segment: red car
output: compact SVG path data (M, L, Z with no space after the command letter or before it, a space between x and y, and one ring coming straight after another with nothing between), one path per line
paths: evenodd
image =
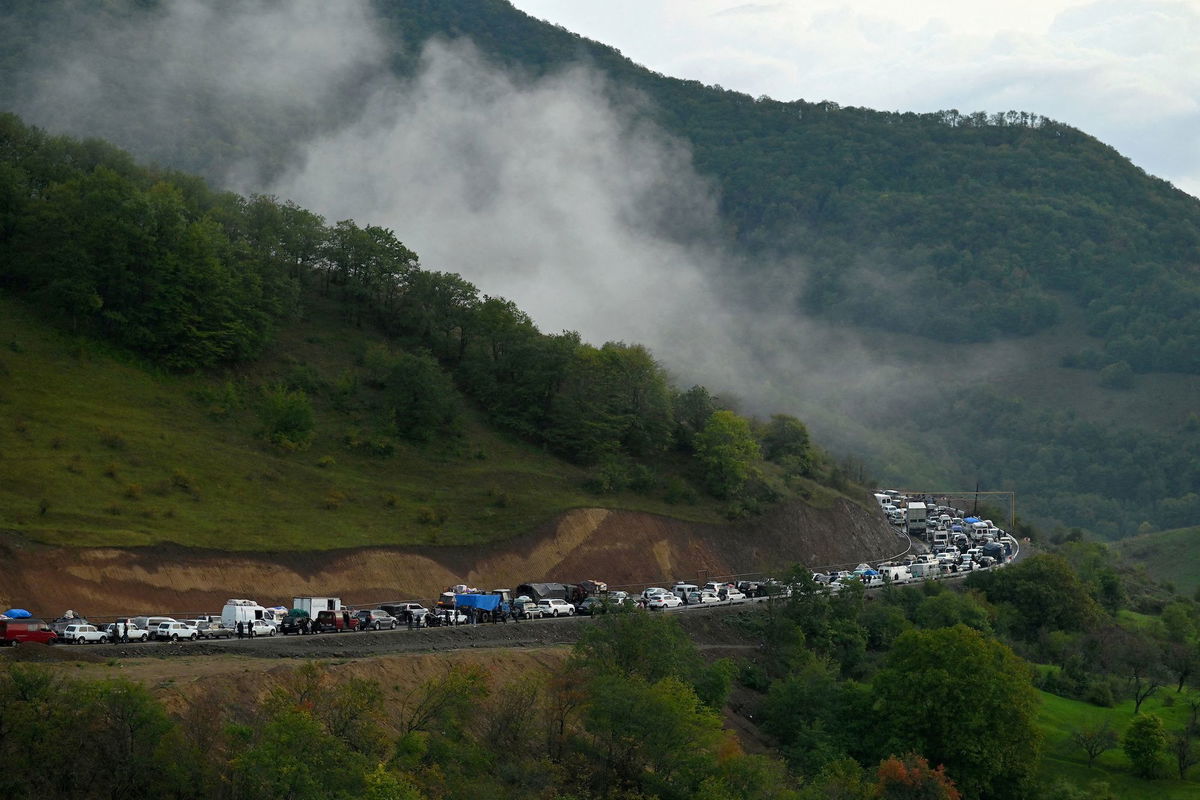
M35 642L45 644L55 644L58 640L58 636L43 620L34 618L26 618L22 619L10 619L0 620L0 642L13 647L23 642Z

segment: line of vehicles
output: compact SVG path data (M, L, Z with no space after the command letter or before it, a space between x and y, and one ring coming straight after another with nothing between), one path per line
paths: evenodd
M120 617L108 624L94 623L71 611L48 623L19 608L0 614L0 644L17 645L23 642L93 644L117 642L182 641L240 637L246 638L453 626L587 615L639 608L658 611L759 601L789 595L792 587L778 580L768 579L736 581L711 580L701 585L679 580L670 587L650 586L637 593L610 589L603 581L589 580L574 584L548 582L520 584L516 589L483 590L461 584L445 589L430 609L415 601L384 602L365 607L346 607L338 597L294 597L290 606L265 606L252 599L229 599L220 613L185 617L147 615ZM889 506L905 510L910 536L917 531L912 524L924 515L925 524L920 534L931 546L931 552L909 553L902 558L874 565L862 563L852 570L811 573L812 582L826 591L836 592L855 582L869 588L941 578L957 573L1003 565L1015 555L1017 542L987 521L963 516L962 511L881 491L880 506L891 517Z

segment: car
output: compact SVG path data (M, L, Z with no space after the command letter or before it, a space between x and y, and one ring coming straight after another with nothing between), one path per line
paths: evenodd
M665 593L669 593L668 590L660 587L649 587L642 592L642 598L648 600L655 595Z
M143 642L147 641L149 637L149 631L139 628L135 625L129 622L122 622L119 633L114 629L118 623L111 623L104 628L105 632L109 635L110 639L115 639L118 635L122 636L124 640L132 642L136 641Z
M256 620L247 623L250 635L257 636L275 636L277 632L277 626L272 620Z
M401 603L389 604L385 610L393 616L400 625L409 625L410 617L414 627L428 627L426 617L431 612L418 602L403 602Z
M714 603L719 603L720 599L716 592L706 589L690 591L687 598L688 605L698 605Z
M576 613L583 615L591 615L599 613L604 613L608 610L605 599L595 596L589 596L580 601L576 608Z
M384 629L393 630L397 627L399 623L397 619L386 611L379 609L359 610L356 615L360 621L360 630L379 630Z
M683 601L677 596L664 590L661 593L650 596L647 600L647 609L664 610L681 606L683 605Z
M519 618L531 619L535 618L539 618L543 616L542 610L532 598L526 595L520 595L513 602L514 614Z
M66 641L65 630L69 625L84 624L90 624L86 618L79 616L67 616L55 619L48 624L50 628L58 638Z
M214 621L199 621L196 625L197 630L201 638L211 639L224 638L232 638L234 631L224 624L219 620Z
M76 644L99 643L107 643L110 639L109 635L104 631L89 623L73 624L65 626L61 639Z
M313 621L308 615L288 615L281 620L278 629L280 634L285 635L292 634L301 635L314 633L313 626Z
M728 586L722 591L717 593L719 598L731 604L745 602L748 598L742 591L732 586Z
M560 616L573 616L575 613L575 608L565 600L554 598L545 598L538 601L537 605L542 610L543 616L559 617Z
M469 617L464 613L456 609L444 608L440 608L422 618L427 626L445 626L464 625L469 623Z
M179 621L160 622L158 628L153 631L154 638L158 640L164 640L177 641L181 639L186 639L192 641L196 641L199 637L199 632L195 627Z

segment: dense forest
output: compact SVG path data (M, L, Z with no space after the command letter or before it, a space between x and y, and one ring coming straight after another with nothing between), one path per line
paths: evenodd
M643 346L612 342L592 347L574 333L544 334L510 301L485 295L458 275L425 270L391 230L344 220L333 225L294 204L213 191L198 178L139 167L125 153L102 142L50 136L8 114L0 119L0 287L16 293L73 332L99 337L168 370L187 371L227 367L259 356L282 320L295 316L307 296L331 297L351 325L376 327L390 342L361 353L364 380L386 397L382 440L360 444L387 455L387 437L419 443L458 435L463 392L499 428L543 446L571 462L594 467L593 488L599 492L661 490L683 502L694 492L687 478L729 504L733 516L779 499L791 477L841 482L838 471L812 444L803 422L782 414L760 424L732 412L702 386L682 391L670 385L665 371ZM264 437L283 449L303 449L312 433L312 415L304 375L266 390L261 409ZM675 475L663 481L656 466Z
M1167 591L1120 563L1105 546L1074 540L1000 571L974 573L960 589L935 582L868 595L853 584L834 596L818 589L802 566L784 578L791 591L758 608L711 619L743 642L736 660L704 654L673 615L619 609L591 620L568 657L528 671L493 671L479 664L457 664L420 683L401 687L318 663L281 668L245 684L208 678L189 688L183 707L128 679L82 679L58 669L7 658L0 665L0 701L5 709L0 792L11 798L117 797L465 798L469 797L682 800L699 796L787 800L959 800L1061 800L1193 796L1200 755L1200 602ZM721 717L734 696L757 752L751 755ZM71 753L71 769L47 769L64 751Z
M544 73L581 60L601 68L622 92L632 86L654 99L653 121L690 144L698 170L718 181L722 214L735 241L757 254L802 254L817 266L807 282L793 285L804 311L954 342L1030 334L1056 321L1061 296L1088 308L1091 333L1102 338L1104 351L1083 353L1072 363L1096 369L1125 360L1135 371L1200 372L1200 294L1193 271L1200 258L1200 202L1139 170L1110 147L1069 126L1026 111L901 113L840 106L835 102L760 98L650 72L624 59L618 51L522 15L500 0L453 4L414 0L377 6L409 47L399 69L413 70L420 44L431 36L467 36L491 56L510 67ZM729 284L755 299L753 284L779 285L769 275L731 274ZM933 299L944 312L934 320L914 311Z
M650 103L625 104L689 146L698 172L715 181L727 236L735 247L751 254L726 278L731 291L752 303L763 300L754 287L789 288L798 311L949 341L975 341L1033 333L1057 321L1063 301L1087 308L1090 331L1102 344L1072 357L1069 364L1094 370L1124 362L1136 372L1200 372L1200 291L1193 272L1200 255L1200 201L1141 171L1112 149L1077 129L1029 111L902 113L839 106L837 102L759 98L647 71L606 46L528 17L501 0L444 3L426 0L371 4L391 44L391 69L408 77L421 68L422 47L430 37L468 38L499 66L536 78L582 62L602 71L619 101L641 94ZM364 86L349 82L306 114L284 114L258 98L234 102L210 86L199 86L198 111L220 103L220 123L201 114L137 121L97 120L98 132L122 144L136 137L139 155L216 179L233 158L258 164L260 186L270 182L308 138L330 130L362 110ZM6 4L0 73L19 75L38 49L159 12L158 2L111 3L80 8L32 1ZM0 107L19 108L29 87L14 80L0 92ZM811 276L797 270L780 275L761 274L797 255L811 264ZM941 311L935 324L924 314L911 313L934 298Z
M380 71L402 82L419 74L430 38L467 40L519 86L582 64L595 71L615 108L673 139L717 195L719 230L708 232L730 255L712 276L754 337L756 313L767 308L857 328L904 332L939 343L967 343L1060 332L1070 344L1055 355L1059 375L1094 376L1094 393L1135 392L1155 373L1200 374L1199 202L1144 172L1086 133L1042 115L1023 111L903 113L840 106L831 100L758 98L646 71L610 48L523 15L501 0L379 2L358 7L384 44L379 62L300 104L223 90L224 81L194 79L168 101L163 87L139 78L148 72L142 49L114 45L169 18L168 6L149 0L83 5L19 1L0 8L0 75L0 108L36 107L37 92L61 95L59 66L75 63L63 49L84 49L86 66L102 78L88 91L68 80L79 115L53 119L130 148L138 158L203 175L218 187L234 163L253 186L269 186L309 145L361 116ZM890 483L918 476L931 485L1016 490L1027 517L1068 526L1081 525L1111 538L1193 522L1200 488L1190 457L1199 434L1187 414L1087 416L1066 396L1047 407L1012 399L1021 389L956 385L914 410L905 407L903 382L877 401L872 419L836 419L843 398L810 390L800 375L771 376L771 383L791 382L792 412L820 426L820 437ZM617 483L638 480L632 469L600 454L596 438L622 441L617 453L633 453L655 437L654 430L621 431L623 410L609 408L604 433L568 432L561 420L586 411L586 383L564 383L554 422L529 402L541 391L530 374L521 391L501 397L485 384L503 369L482 369L478 339L456 354L431 337L420 344L510 430L533 430L558 452L611 465ZM258 307L259 316L209 340L195 353L246 346L274 310ZM289 298L266 285L238 287L247 302L288 305ZM381 321L375 286L351 300L363 314ZM634 353L614 346L585 369L594 370ZM326 289L346 297L361 290L334 274ZM1018 448L998 441L995 411ZM745 343L752 353L779 346L768 338ZM753 394L752 387L721 386L721 395ZM935 366L913 380L943 383ZM1189 393L1192 383L1171 385L1170 392ZM871 426L863 435L845 433L860 425Z

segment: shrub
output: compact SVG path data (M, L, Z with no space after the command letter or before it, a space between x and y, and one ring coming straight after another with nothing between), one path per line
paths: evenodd
M321 391L325 384L315 369L307 365L297 365L292 367L284 379L283 383L284 387L290 390L298 390L311 394L315 394Z
M107 477L117 480L119 467L116 462L108 462L103 469L103 474Z
M330 455L326 455L317 460L317 466L320 468L325 469L337 464L336 460Z
M194 477L182 470L176 469L172 474L170 481L170 485L175 488L188 492L193 491L196 487L196 483Z
M142 496L142 486L139 484L134 483L126 485L124 492L125 497L132 500L139 500Z
M420 524L437 525L443 524L446 520L448 515L444 509L427 506L423 506L418 509L417 520Z
M273 444L287 450L297 450L306 448L311 441L314 427L314 417L312 407L307 394L302 390L290 390L281 386L265 388L258 412L259 418L262 425L259 435Z
M122 450L126 448L127 443L124 437L119 433L106 429L102 429L99 436L100 442L105 446L114 450Z
M1134 384L1134 374L1132 369L1126 361L1121 361L1108 365L1099 371L1099 384L1106 388L1124 390L1132 388Z
M698 494L684 479L677 477L671 477L666 481L664 498L667 503L675 504L694 505L698 500Z
M338 510L346 500L345 494L336 490L330 490L325 496L322 502L322 507L328 510Z

